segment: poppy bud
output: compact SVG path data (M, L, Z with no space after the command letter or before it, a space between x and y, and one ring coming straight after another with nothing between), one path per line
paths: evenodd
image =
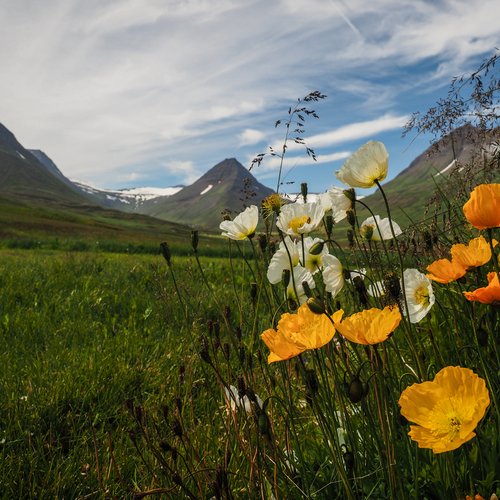
M256 302L258 290L257 283L252 282L250 285L250 294L253 306L254 304L254 307Z
M319 387L317 376L314 370L310 369L307 369L305 373L305 384L308 396L311 397L317 394Z
M281 280L284 287L287 288L290 281L290 277L291 275L290 270L286 269L284 269L282 273L282 280Z
M321 314L325 313L325 307L323 301L317 298L313 297L309 298L308 298L307 302L306 302L310 310L315 314Z
M259 414L257 423L258 425L259 430L261 434L267 436L269 433L269 421L267 416L265 412L262 410Z
M182 437L183 433L182 427L180 422L176 417L172 423L172 429L174 433L177 437Z
M304 294L309 298L313 297L312 296L312 292L308 283L309 282L304 281L303 280L302 285L304 292Z
M368 304L368 299L366 287L363 280L360 276L355 276L353 279L353 283L358 295L360 301L363 306L367 306Z
M312 255L319 255L323 250L325 242L323 241L319 241L312 245L310 249L309 248L309 253Z
M167 242L162 242L160 245L160 249L164 258L169 266L171 265L171 253L170 248Z
M390 273L384 280L384 288L387 290L389 297L396 301L398 301L401 297L401 286L399 278L393 273Z
M164 452L168 452L171 451L171 447L169 443L166 441L161 441L159 447L160 445L160 449Z
M301 194L304 200L304 203L308 202L307 201L308 187L307 183L301 183Z
M343 455L344 462L347 470L351 471L354 467L354 454L350 451L347 448L347 450Z
M211 360L209 352L208 343L205 337L203 335L201 338L201 348L199 352L201 359L207 363L211 363Z
M267 247L268 242L266 234L259 234L258 240L259 246L262 252L264 253Z
M352 248L354 245L354 234L353 230L349 229L347 231L347 237L349 244L350 247Z
M374 231L374 227L371 225L365 225L360 228L360 233L362 237L368 241L371 241L373 236Z
M356 200L356 194L354 188L350 188L343 191L343 193L351 202L351 208L353 208Z
M362 383L358 377L354 377L348 386L347 393L348 397L352 403L356 403L362 400L365 395L365 390Z
M353 227L355 226L356 222L355 214L353 210L352 209L348 209L346 212L347 218L348 223Z
M197 230L192 230L191 233L191 243L194 250L196 252L198 247L199 239L199 234Z

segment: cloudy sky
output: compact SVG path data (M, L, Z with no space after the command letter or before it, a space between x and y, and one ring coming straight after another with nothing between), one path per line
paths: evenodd
M335 184L334 172L348 155L369 139L385 141L390 155L391 178L428 146L429 137L401 138L402 128L412 111L425 111L445 94L452 77L474 69L500 45L499 0L348 0L43 0L0 0L0 57L2 72L0 80L0 120L25 147L42 149L67 176L99 187L166 186L191 183L223 158L235 157L247 167L255 155L283 142L284 128L273 126L299 98L317 89L329 98L312 106L321 118L307 120L305 138L319 158L314 164L300 148L290 148L284 171L285 182L309 182L311 191L321 191ZM272 157L252 172L266 185L276 188L277 164Z

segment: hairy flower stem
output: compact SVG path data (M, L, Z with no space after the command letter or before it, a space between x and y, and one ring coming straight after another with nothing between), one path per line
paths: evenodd
M171 265L169 265L170 274L171 274L176 292L178 298L183 310L185 319L187 321L189 316L187 307L183 300L179 290L177 282L175 277L175 273L174 273Z
M375 182L381 192L387 212L393 241L396 248L399 260L400 269L401 287L406 312L409 310L408 305L405 288L404 269L404 263L400 247L394 229L389 203L385 193L379 181L375 179ZM415 358L418 372L421 378L424 372L421 366L421 362L418 355L416 353L416 347L412 339L413 328L410 326L407 338Z

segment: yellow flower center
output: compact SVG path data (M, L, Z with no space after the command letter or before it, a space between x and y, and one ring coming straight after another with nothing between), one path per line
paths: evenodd
M426 306L430 305L429 304L429 291L426 285L422 285L416 289L414 295L414 296L416 303Z
M314 256L309 255L309 258L306 266L311 272L315 272L321 266L321 262L322 260L320 256Z
M299 229L303 227L304 224L309 223L311 222L311 218L307 216L303 215L305 216L301 216L293 218L289 223L289 228L293 230L296 233L298 233Z

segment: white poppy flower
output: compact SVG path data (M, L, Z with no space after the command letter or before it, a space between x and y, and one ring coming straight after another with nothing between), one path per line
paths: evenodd
M280 282L282 278L282 274L285 269L290 270L294 267L299 264L299 253L297 244L291 240L290 236L286 236L273 256L268 266L267 277L271 284L275 284Z
M336 177L342 182L352 187L367 188L373 187L376 181L383 181L387 175L388 169L388 154L384 144L376 141L369 141L355 152L343 165L340 170L336 173Z
M235 386L231 385L228 390L225 386L224 390L227 401L229 402L231 411L235 411L238 409L244 409L247 413L251 413L252 409L251 402L247 395L240 397L238 390ZM263 402L261 398L256 394L257 405L261 408L263 407Z
M379 215L375 215L375 217L370 216L360 225L360 234L368 240L375 241L388 240L393 238L389 218L381 219ZM400 227L396 222L392 221L394 232L396 236L402 234L402 231Z
M410 323L417 323L425 317L435 302L435 298L432 287L431 281L422 273L415 269L406 269L403 274L404 280L404 290L408 307L408 312Z
M314 230L320 223L324 215L324 210L320 203L307 203L303 204L293 203L282 207L277 222L277 226L282 232L291 236L298 237L303 234L307 234Z
M304 266L307 270L313 274L320 270L324 265L323 260L324 256L328 255L328 248L326 244L323 247L322 251L317 255L311 254L310 250L315 244L324 241L319 238L306 237L308 238L304 238L304 249L305 259ZM302 258L302 247L299 241L297 245Z
M327 213L331 211L332 209L332 202L328 190L327 192L321 193L318 196L317 202L320 203L323 208L324 212Z
M345 282L343 270L343 267L341 263L338 258L332 255L325 255L323 258L323 263L324 267L322 272L323 280L325 286L325 290L331 293L334 298L343 288Z
M257 206L252 205L239 214L231 221L224 221L220 223L219 228L223 231L222 235L234 240L243 240L248 237L250 238L254 235L258 222L259 211Z
M286 297L295 301L300 305L306 302L307 298L302 283L306 281L310 289L315 288L315 283L312 274L303 267L299 265L293 268L293 276L291 276L286 292Z
M332 215L334 219L335 223L337 223L344 219L347 215L346 211L351 208L352 204L351 200L345 195L345 190L341 188L334 187L330 189L329 188L328 192L332 209Z

